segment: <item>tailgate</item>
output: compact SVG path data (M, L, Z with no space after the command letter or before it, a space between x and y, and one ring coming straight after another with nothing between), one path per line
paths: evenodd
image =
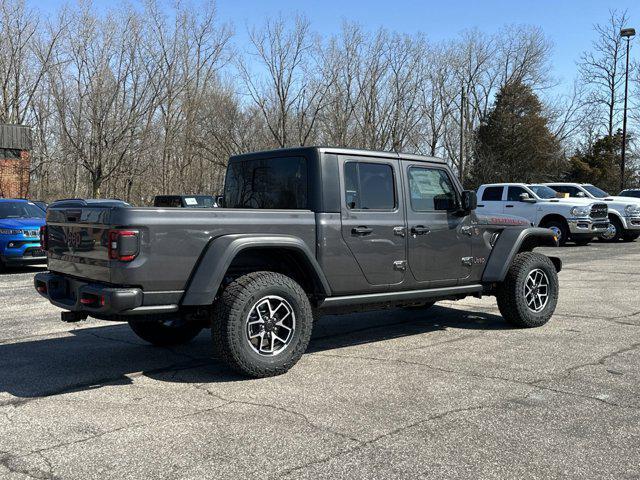
M51 271L62 273L85 279L107 282L111 281L110 261L108 255L108 238L111 225L111 216L114 208L123 206L123 202L94 201L74 200L53 203L47 210L48 266Z

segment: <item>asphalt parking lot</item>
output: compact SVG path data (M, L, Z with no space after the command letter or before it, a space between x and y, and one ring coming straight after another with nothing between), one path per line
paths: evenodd
M37 296L32 287L33 268L0 276L0 479L235 478L591 478L640 479L640 243L568 247L556 251L566 263L561 277L561 298L556 315L546 327L528 330L509 329L499 316L493 298L442 303L425 312L398 310L322 318L316 327L309 352L286 376L249 381L229 373L210 353L208 331L187 346L171 349L151 347L134 336L126 325L91 320L76 325L59 322L59 311Z

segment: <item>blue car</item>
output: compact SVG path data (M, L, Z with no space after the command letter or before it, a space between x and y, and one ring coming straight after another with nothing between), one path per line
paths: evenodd
M47 259L46 254L41 247L40 240L40 227L45 224L45 211L28 200L16 199L0 199L0 271L8 266L18 266L23 265L45 263Z

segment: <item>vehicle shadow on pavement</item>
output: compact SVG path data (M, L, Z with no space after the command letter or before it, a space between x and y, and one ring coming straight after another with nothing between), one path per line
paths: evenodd
M94 389L107 386L132 384L131 376L139 374L162 381L207 383L241 381L247 379L229 371L224 365L212 356L208 331L204 331L190 344L173 348L154 347L137 338L125 323L98 327L77 328L54 338L0 344L0 405L17 401L2 399L2 391L15 397L26 398L41 397ZM308 352L323 351L425 334L446 329L496 330L509 328L501 317L489 313L464 311L445 307L436 306L428 310L422 311L396 309L346 315L321 317L316 326Z
M9 276L14 274L36 273L47 270L47 266L45 263L41 265L33 265L14 267L5 267L5 270L0 269L0 276Z

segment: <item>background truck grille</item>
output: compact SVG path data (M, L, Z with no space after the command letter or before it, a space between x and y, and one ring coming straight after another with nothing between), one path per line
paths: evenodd
M589 215L593 218L605 218L607 217L608 209L606 204L594 204L591 209L591 214Z

